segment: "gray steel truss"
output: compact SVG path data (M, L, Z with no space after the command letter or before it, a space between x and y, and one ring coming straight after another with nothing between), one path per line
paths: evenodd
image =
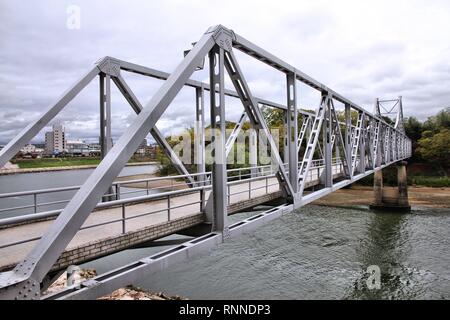
M51 268L103 196L111 187L114 180L148 133L152 135L191 187L201 188L206 185L205 152L205 90L210 92L210 120L212 132L213 160L211 178L211 194L205 206L202 199L201 207L212 227L210 233L156 256L151 256L75 286L49 298L95 298L134 281L140 277L162 270L166 266L203 251L231 237L236 236L335 191L383 168L411 156L411 142L404 133L402 98L393 100L397 109L395 125L387 123L380 108L387 100L376 100L374 115L319 82L225 27L219 25L208 29L171 74L109 57L103 58L39 117L0 151L0 168L8 161L61 111L65 106L98 75L100 80L100 133L102 144L102 161L73 197L29 254L11 271L0 273L0 299L41 299L41 286ZM227 157L247 118L253 128L263 134L269 143L272 165L287 204L230 226L227 221ZM157 129L156 123L184 85L195 88L196 108L195 144L197 172L194 178ZM283 73L286 77L286 106L253 96L234 53L235 48ZM111 141L111 105L110 84L112 80L138 115L113 147ZM286 153L287 171L260 108L260 104L284 110L286 115ZM165 81L144 108L121 75L122 71L135 73ZM314 114L299 110L297 104L297 80L321 92L321 100ZM227 141L225 133L225 96L239 98L245 110ZM322 189L305 192L307 180L313 169L321 171ZM209 83L203 83L189 78L203 64L206 56L209 62ZM345 106L344 121L335 109L336 100ZM225 69L236 91L225 89ZM302 161L298 159L303 139L307 142ZM335 177L334 166L342 166L341 176ZM322 162L320 168L314 167L317 154ZM357 122L352 124L352 111L358 114ZM298 128L298 114L303 116L302 127ZM337 156L333 160L333 149Z

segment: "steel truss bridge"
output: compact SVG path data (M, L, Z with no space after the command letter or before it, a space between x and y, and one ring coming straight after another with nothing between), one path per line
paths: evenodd
M109 293L116 289L208 250L228 239L249 231L386 167L411 156L411 142L404 131L402 99L377 100L372 114L326 86L227 28L220 25L208 29L171 74L109 57L103 58L39 117L24 129L0 151L1 168L97 76L100 82L100 122L102 153L102 161L82 186L17 193L1 194L0 199L17 196L33 196L33 205L22 207L32 210L31 214L0 219L0 240L3 232L44 219L49 226L37 237L0 244L0 251L26 242L31 245L28 252L10 270L0 273L0 299L92 299ZM167 206L138 216L167 212L167 224L172 222L175 209L181 210L176 221L186 213L199 218L205 230L202 235L171 248L67 288L53 295L42 295L43 290L51 283L52 270L76 235L85 229L116 223L122 226L117 237L129 234L126 223L134 217L127 217L125 207L157 205L163 201ZM183 184L181 189L155 194L123 197L120 186L135 183L146 183L147 194L153 179L118 182L115 179L149 132L170 158L181 175L167 178L171 185ZM196 150L200 157L196 173L188 172L184 164L166 141L155 125L183 86L194 87L196 95ZM236 49L286 75L286 106L256 97L252 93L235 55ZM233 170L227 170L226 159L245 121L249 121L251 128L263 133L270 147L271 165ZM125 131L115 145L111 146L111 81L116 85L137 115L134 121ZM163 80L163 85L144 107L122 76L125 71ZM282 156L260 109L262 105L282 110L285 116L284 152ZM249 207L275 199L271 194L284 199L282 204L275 205L269 210L231 225L227 221L228 213L245 207L246 200ZM297 106L297 85L298 81L318 91L321 97L315 113L300 111ZM225 96L239 98L245 111L230 136L225 137ZM210 125L214 133L214 160L211 173L205 171L205 91L209 91ZM42 194L68 190L76 192L72 198L60 202L65 205L61 210L41 211L37 208L46 206L36 199ZM123 208L119 217L85 227L89 218L100 214L102 208ZM209 84L190 79L191 75L204 65L205 56L209 62ZM226 72L234 87L234 91L224 88ZM173 198L185 197L191 201L176 205ZM344 113L337 112L336 103L343 104ZM384 116L395 114L395 121L390 121ZM395 103L388 111L385 104ZM198 205L198 209L186 209L193 206Z

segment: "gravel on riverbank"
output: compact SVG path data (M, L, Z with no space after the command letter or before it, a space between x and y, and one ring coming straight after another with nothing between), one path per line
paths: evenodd
M186 298L179 296L170 296L165 294L161 292L152 292L136 287L129 286L125 288L121 288L116 290L110 294L99 298L99 300L186 300ZM67 278L67 274L65 271L44 293L45 295L49 294L53 294L58 292L62 290L66 287ZM95 269L83 269L77 272L76 272L74 276L75 284L77 284L94 277L98 274Z

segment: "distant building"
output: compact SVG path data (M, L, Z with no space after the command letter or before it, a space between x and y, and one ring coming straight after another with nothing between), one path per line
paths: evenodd
M94 143L90 143L92 144L88 144L89 151L89 155L92 156L100 156L101 154L101 148L100 144Z
M139 147L140 148L144 148L148 146L147 141L147 140L148 139L144 138Z
M20 151L24 154L30 154L36 152L36 146L31 144L27 144L27 145L23 147Z
M31 144L27 144L27 145L20 149L20 151L16 156L16 157L21 158L40 158L44 152L44 149L36 147L35 145Z
M71 155L76 156L89 156L90 154L90 150L89 145L82 140L68 140L66 143L66 152Z
M59 124L55 124L54 126L53 124L53 131L51 132L46 132L45 135L45 153L48 154L57 154L65 152L66 148L66 144L64 127L63 126Z
M144 139L139 146L135 153L136 155L140 155L142 156L146 155L147 151L147 147L148 147L147 143L147 139L144 138Z

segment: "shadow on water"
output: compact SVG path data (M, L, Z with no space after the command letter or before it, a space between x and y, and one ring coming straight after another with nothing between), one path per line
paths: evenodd
M414 299L418 293L414 285L415 281L415 271L407 266L410 242L408 231L405 225L412 214L404 214L387 212L383 213L377 212L372 212L367 222L367 234L362 243L356 250L358 259L361 263L362 268L360 277L354 282L345 299ZM369 289L368 283L370 274L367 269L370 266L378 266L381 272L380 279L380 289L375 288Z

